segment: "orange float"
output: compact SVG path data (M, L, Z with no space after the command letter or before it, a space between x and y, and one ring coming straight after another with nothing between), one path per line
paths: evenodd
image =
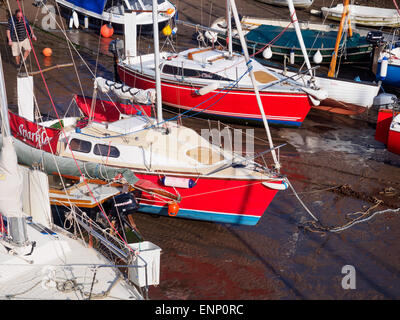
M52 54L52 49L50 48L44 48L42 52L45 57L50 57Z
M172 15L174 13L174 9L172 8L168 8L166 11L166 12L168 15Z
M175 202L173 202L168 204L168 215L171 216L176 216L179 210L179 205Z
M111 24L104 24L101 28L101 34L104 38L108 38L112 36L114 32L114 29Z

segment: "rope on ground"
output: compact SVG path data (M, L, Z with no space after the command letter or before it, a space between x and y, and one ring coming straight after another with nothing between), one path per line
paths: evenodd
M380 205L383 204L383 200L375 198L375 203L369 208L365 212L360 211L352 213L348 213L347 216L356 215L361 214L358 217L353 219L347 223L341 226L333 227L328 227L323 225L311 212L305 205L298 195L294 188L291 184L287 178L287 183L293 191L293 193L305 209L315 221L307 221L302 227L306 230L311 232L325 234L326 232L330 232L337 233L348 229L360 223L366 222L370 220L377 215L388 213L390 212L395 213L400 213L400 208L395 209L391 209L391 208L383 210L372 212L371 211L375 209ZM325 190L335 189L339 187L326 189ZM317 191L322 191L321 189Z
M290 182L289 179L286 178L286 181L288 185L292 190L294 194L299 201L302 205L304 208L315 221L319 221L311 212L303 202L298 195L296 191Z

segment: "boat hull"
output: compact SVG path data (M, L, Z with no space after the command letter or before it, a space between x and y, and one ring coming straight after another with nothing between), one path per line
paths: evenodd
M278 190L267 187L260 180L248 180L226 179L207 178L201 177L196 182L195 186L191 188L175 188L181 196L181 201L179 204L179 210L176 217L190 219L232 224L249 225L256 225L264 213L276 194ZM139 211L159 215L168 216L168 205L161 203L155 203L155 199L151 195L143 193L139 202L140 206ZM138 178L150 181L168 191L172 193L176 192L173 187L164 186L160 180L159 175L135 173ZM282 181L276 183L281 185Z
M322 100L319 106L314 106L313 108L329 111L334 113L347 114L352 114L354 115L363 113L373 105L374 98L378 95L380 89L380 85L372 82L358 81L340 78L333 78L325 76L315 76L315 84L327 92L328 97L324 100ZM285 75L295 77L296 73L292 71L287 71L284 73L284 70L273 67L271 69L281 74L287 74ZM310 75L303 75L304 79L299 82L310 81Z
M387 146L389 133L391 123L393 119L393 110L389 109L380 109L378 115L376 128L375 135L375 140L383 143Z
M380 77L381 66L381 62L378 62L376 76L377 74L377 80L381 80L384 84L396 87L400 87L400 66L391 64L389 63L387 67L387 73L385 78Z
M382 8L376 7L363 6L355 5L350 5L348 6L350 13L349 19L355 24L359 25L371 27L398 27L400 24L400 19L399 15L395 9ZM332 8L322 7L321 9L323 17L336 21L340 21L342 16L343 8L343 4L338 4L337 6Z
M78 12L78 18L80 26L84 26L84 21L85 15L88 19L88 25L89 29L100 30L103 24L109 23L112 25L115 34L124 34L124 24L114 19L109 15L102 16L100 18L96 16L92 16L84 12ZM138 24L137 30L138 34L151 35L153 34L153 25L151 20L149 23ZM69 22L71 16L74 9L67 6L62 3L59 3L60 11L61 15ZM169 20L165 19L166 20L159 21L159 30L161 30L167 25Z
M338 55L343 58L339 60L341 64L361 64L370 63L373 47L372 45L364 45L356 47L348 47L344 50L340 48ZM294 64L300 64L304 62L304 56L300 48L297 47L293 48L275 44L271 44L270 46L272 53L271 60L282 62L289 58L292 50L294 54ZM312 58L319 50L322 57L322 61L321 64L330 64L334 48L321 48L315 47L311 48L307 47L308 56ZM250 50L251 48L253 54L265 48L267 44L263 42L261 43L246 39L247 44ZM241 47L240 40L235 37L232 41L235 51L241 52ZM218 36L219 42L226 43L226 37L220 34ZM264 60L262 51L256 55L256 57Z
M200 116L211 116L237 122L257 122L261 124L262 119L254 91L234 89L228 92L219 90L213 91L205 95L201 96L195 93L200 87L171 82L162 79L161 83L163 102L164 105L178 109L189 110L196 113ZM300 126L311 108L310 101L306 93L260 92L260 94L265 114L269 123L288 126ZM155 88L155 80L123 65L119 64L117 68L120 80L129 86L144 89Z
M314 0L294 0L293 3L294 7L297 8L307 8L311 6L313 4ZM287 1L283 0L259 0L259 1L264 3L273 5L278 6L282 6L287 7Z
M137 178L149 181L163 190L173 194L179 193L181 200L179 204L180 209L176 217L181 218L242 225L256 225L279 190L284 190L287 186L283 179L270 180L252 179L240 179L229 177L201 177L189 175L185 178L190 178L196 182L193 188L183 188L166 186L161 182L160 174L156 172L147 173L134 169L128 171ZM43 159L44 169L48 174L53 174L59 170L62 175L79 177L80 173L76 169L75 159L56 156L30 146L17 139L14 139L19 163L29 166ZM141 212L168 216L168 204L157 196L154 196L148 192L143 192L138 198ZM78 160L78 165L82 168L88 169L89 165ZM97 168L96 162L89 164ZM0 147L2 144L2 138L0 134ZM117 173L110 173L114 177ZM270 188L271 184L277 188ZM89 173L94 176L93 170Z
M393 130L389 130L387 146L388 151L400 155L400 132L398 131Z

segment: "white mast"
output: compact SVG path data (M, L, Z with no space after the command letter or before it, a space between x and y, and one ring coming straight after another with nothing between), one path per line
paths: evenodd
M312 70L311 69L311 65L308 56L306 48L304 44L303 38L301 32L298 22L298 21L295 9L292 0L287 0L291 19L292 23L293 22L298 40L300 44L301 49L308 69L311 76L313 76Z
M232 58L233 53L232 42L232 31L231 12L231 8L229 0L227 0L226 8L227 12L226 16L227 24L228 36L227 38L228 44L229 58Z
M8 115L8 104L5 85L4 74L1 55L0 56L0 79L1 81L0 86L0 90L1 116L2 130L3 136L11 136L11 134Z
M253 71L250 65L249 67L249 72L250 76L254 89L260 111L266 131L270 146L272 155L274 160L276 169L279 170L280 168L280 164L278 161L277 157L272 140L271 134L269 128L269 127L264 111L262 103L257 85ZM247 45L243 33L240 20L238 16L236 5L234 0L229 0L230 2L237 29L239 35L245 58L247 64L250 62Z
M162 107L161 86L161 82L159 66L160 65L159 58L159 41L158 18L158 5L157 0L153 0L152 3L153 6L152 11L153 21L154 43L154 68L155 72L156 90L157 117L158 124L162 123L163 119L162 114Z

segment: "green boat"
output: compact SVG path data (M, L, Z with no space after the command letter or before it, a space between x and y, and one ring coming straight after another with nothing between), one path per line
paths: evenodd
M288 61L294 53L294 63L299 64L303 63L304 59L296 34L295 29L291 26L287 28L288 22L276 21L275 24L263 24L268 19L262 19L243 17L242 22L242 26L250 53L258 53L257 57L263 57L263 50L269 42L272 54L269 58L283 63L286 55ZM300 25L303 39L311 61L319 49L323 61L318 61L318 63L329 64L331 60L334 49L337 36L337 28L326 25L320 25L309 23L300 23ZM369 42L366 36L354 31L352 37L348 37L345 33L342 37L338 53L340 63L368 63L371 61L373 49L373 43ZM219 43L225 43L226 37L225 20L219 19L212 26L213 30L220 30L217 35ZM234 29L232 42L235 50L241 50L240 41Z

